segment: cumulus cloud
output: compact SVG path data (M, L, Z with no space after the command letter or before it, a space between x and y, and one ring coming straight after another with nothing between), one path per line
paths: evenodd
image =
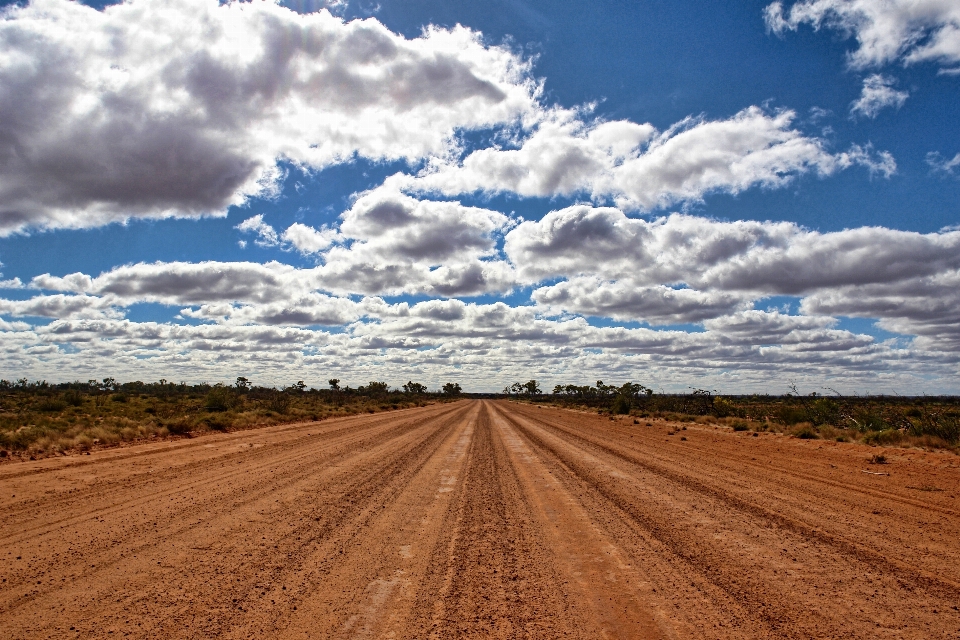
M18 276L14 278L4 280L0 280L0 289L21 289L25 286Z
M649 124L589 120L588 109L547 108L540 100L541 86L531 75L531 63L507 48L483 44L480 34L465 28L427 28L419 38L403 38L373 19L346 22L324 10L303 15L264 0L245 2L133 0L99 10L66 0L41 0L5 9L0 28L0 100L5 116L0 128L0 235L39 229L90 227L140 217L223 215L230 206L278 194L288 165L311 172L358 157L426 164L420 175L396 177L394 187L413 193L516 193L523 196L587 195L629 208L652 209L699 201L712 192L737 193L753 187L781 187L802 174L828 175L857 163L888 175L896 168L891 156L858 147L837 154L793 127L794 113L749 107L727 120L688 118L661 132ZM296 223L281 234L257 215L240 225L264 245L283 245L308 254L323 251L338 241L335 232ZM504 145L463 152L461 132L493 128Z
M882 109L889 107L899 109L909 96L908 92L894 89L895 79L881 74L874 74L865 78L861 95L857 100L852 103L850 108L851 116L861 115L870 118L875 118Z
M505 48L483 45L479 34L464 28L427 28L419 38L405 39L373 19L346 22L324 10L304 15L263 0L221 3L216 0L133 0L98 10L67 0L38 0L4 9L0 29L0 167L0 235L31 229L90 227L135 217L223 215L229 206L276 193L283 175L281 160L312 171L356 157L416 160L452 151L457 131L510 123L535 110L539 85L529 77L529 64Z
M336 230L325 227L318 229L299 223L294 223L283 232L281 239L303 254L313 254L325 249L338 240L339 234Z
M361 195L341 217L339 232L345 245L333 247L321 254L325 265L316 270L324 289L341 293L391 294L406 293L430 293L445 296L474 294L508 287L512 279L510 266L496 258L496 234L512 223L505 214L486 209L464 206L457 202L417 200L386 186Z
M837 30L856 39L859 47L848 55L851 66L859 69L880 66L897 61L907 64L930 61L940 63L948 71L958 70L954 65L960 64L960 5L946 0L799 0L786 11L782 2L774 2L765 8L764 15L767 26L774 32L780 34L788 30L796 30L800 25L809 24L815 29L825 27Z
M937 152L929 152L926 157L926 161L934 173L940 173L953 176L960 165L960 152L951 159L947 159Z
M294 223L279 235L276 229L265 221L263 214L257 214L238 224L235 228L243 233L250 233L255 235L255 244L262 247L279 247L285 250L295 250L303 254L316 254L343 239L338 231L325 226L318 229L299 223ZM240 240L241 249L246 246L246 241Z
M432 385L455 378L476 387L494 390L531 372L549 384L616 377L684 391L691 375L727 390L764 389L779 392L770 372L802 382L840 376L843 389L859 389L858 385L897 384L898 388L931 388L924 381L933 373L948 378L958 359L947 352L914 348L908 352L837 328L832 318L745 310L706 322L704 332L590 326L583 318L547 318L537 308L446 300L391 304L368 299L357 306L367 318L334 331L299 326L262 324L260 314L251 325L223 317L233 312L257 314L258 304L211 306L193 316L212 321L196 326L105 318L63 318L38 327L0 319L0 366L3 370L35 372L39 377L95 377L107 366L118 377L134 379L232 380L239 372L260 382L288 384L291 367L310 384L321 384L333 372L353 385L380 378L398 384L412 373ZM337 306L343 301L317 299L315 303Z
M627 279L615 281L604 281L596 277L587 276L574 278L534 290L531 297L536 303L546 309L614 319L621 321L639 320L654 325L689 323L697 323L731 313L748 303L749 297L731 292L715 291L700 291L687 288L677 288L664 285L644 286Z
M243 262L205 262L195 263L175 262L123 265L95 277L80 272L60 277L43 274L32 279L29 286L40 289L71 292L113 297L126 304L137 302L153 302L170 305L204 304L214 302L248 302L267 303L286 299L297 292L306 292L317 286L310 270L298 270L293 267L275 262L263 264Z
M38 296L24 300L10 300L0 299L0 314L18 317L25 317L29 316L49 318L83 318L122 317L122 312L116 308L114 301L94 296L84 295L71 295L57 294Z
M363 314L364 304L356 302L348 298L338 298L312 292L298 296L292 296L287 300L258 304L234 304L226 303L204 304L196 308L188 308L181 310L181 315L189 318L241 325L298 326L340 326L357 321Z
M866 335L857 335L845 330L835 329L836 319L828 316L794 316L774 311L744 310L737 313L708 320L704 324L708 331L713 332L727 341L753 345L766 344L789 348L795 351L847 351L870 346L873 342L873 338Z
M960 266L960 231L927 234L869 227L826 233L811 231L789 222L719 221L690 215L676 214L652 220L630 218L618 209L577 205L549 213L539 221L525 221L506 234L504 249L522 279L532 283L546 278L591 275L607 280L629 279L644 286L682 283L699 290L744 291L793 295L825 287L899 281L911 277L931 275Z
M262 214L258 214L245 220L235 227L238 230L245 233L252 233L256 235L255 243L260 246L268 247L279 245L279 239L275 229L264 221Z
M944 350L955 350L960 348L960 325L956 311L960 302L960 270L949 270L928 276L909 278L890 284L873 284L855 287L850 286L825 289L807 297L802 301L801 308L803 312L872 318L878 318L880 327L899 334L921 336L920 346Z
M538 221L517 222L497 212L450 202L421 201L394 191L379 189L361 196L342 217L340 243L316 254L321 264L308 269L274 262L143 263L121 266L96 276L80 273L57 276L44 274L31 279L29 288L104 298L104 307L150 302L189 308L185 316L220 321L329 325L339 318L346 324L371 313L342 297L412 294L452 297L504 292L522 286L535 286L530 298L544 314L568 313L647 322L654 325L701 322L747 309L754 300L773 295L816 296L834 289L891 285L950 273L960 268L960 230L924 234L869 226L822 234L788 222L720 221L680 213L651 220L632 218L617 208L577 205L551 212Z
M472 151L462 161L433 163L416 177L394 177L394 184L413 192L452 194L482 192L490 194L508 192L537 197L568 196L583 193L599 200L613 199L619 206L647 210L700 201L711 192L738 193L753 187L779 188L801 174L812 173L823 176L854 165L862 165L888 175L896 169L890 154L874 154L870 148L854 147L847 153L829 153L820 140L808 137L792 127L796 115L790 110L768 113L757 107L749 107L727 120L710 121L703 118L688 118L661 132L648 123L642 125L626 121L585 123L578 112L555 110L513 149L493 147Z

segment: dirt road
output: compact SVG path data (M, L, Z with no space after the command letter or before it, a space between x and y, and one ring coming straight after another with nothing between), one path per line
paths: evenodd
M866 464L872 450L862 446L728 432L710 427L612 420L595 415L505 402L464 401L416 409L138 446L77 456L0 466L0 637L287 638L960 638L960 457L950 454L886 449L889 465Z

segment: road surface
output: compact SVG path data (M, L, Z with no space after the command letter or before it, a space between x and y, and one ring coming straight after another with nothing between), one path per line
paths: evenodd
M649 422L515 403L468 400L407 410L201 437L0 466L0 638L937 638L960 637L960 458L954 454L885 449L889 464L871 465L869 447L733 432L708 426Z

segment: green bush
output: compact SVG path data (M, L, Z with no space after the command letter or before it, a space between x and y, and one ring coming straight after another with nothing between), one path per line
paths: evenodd
M629 399L622 395L618 395L615 399L613 405L612 410L614 414L624 415L629 414L631 407L631 403Z
M205 396L204 405L204 410L219 412L226 411L233 406L235 398L231 390L221 385L217 385L210 390Z
M806 424L796 429L796 430L791 434L800 439L815 439L819 438L818 432L814 429L812 425Z
M228 431L231 425L230 420L223 416L210 416L204 421L211 430L218 431Z
M192 424L187 420L182 419L178 420L174 420L163 424L171 434L178 435L184 435L189 433L192 429Z
M887 429L882 431L868 433L863 439L863 443L871 445L886 445L897 444L903 440L903 434L899 431L895 429Z
M777 413L778 419L785 425L790 426L801 423L811 421L807 411L803 406L784 405L780 407Z
M749 426L748 423L742 420L735 420L730 424L735 432L740 432L748 430Z

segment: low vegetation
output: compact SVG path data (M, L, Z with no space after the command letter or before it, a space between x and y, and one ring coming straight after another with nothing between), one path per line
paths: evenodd
M792 386L791 392L780 396L764 395L728 396L697 388L686 394L659 394L641 384L629 382L619 386L607 385L599 380L595 386L557 385L551 394L544 394L535 379L524 383L515 383L503 390L505 394L529 401L645 418L659 418L682 422L698 422L729 425L734 431L772 431L786 433L802 439L827 439L839 441L857 441L872 445L899 445L957 449L960 444L960 397L849 396L812 394L802 395Z
M53 384L38 382L0 380L0 458L33 458L114 445L125 442L173 436L188 437L202 432L230 430L419 406L459 396L461 392L459 384L447 383L441 392L429 393L425 385L410 381L400 390L391 390L387 383L375 381L357 388L341 387L339 379L330 379L326 389L309 388L302 381L281 389L255 386L241 376L234 385L171 383L165 380L154 383L132 382L120 383L111 378L96 381Z

